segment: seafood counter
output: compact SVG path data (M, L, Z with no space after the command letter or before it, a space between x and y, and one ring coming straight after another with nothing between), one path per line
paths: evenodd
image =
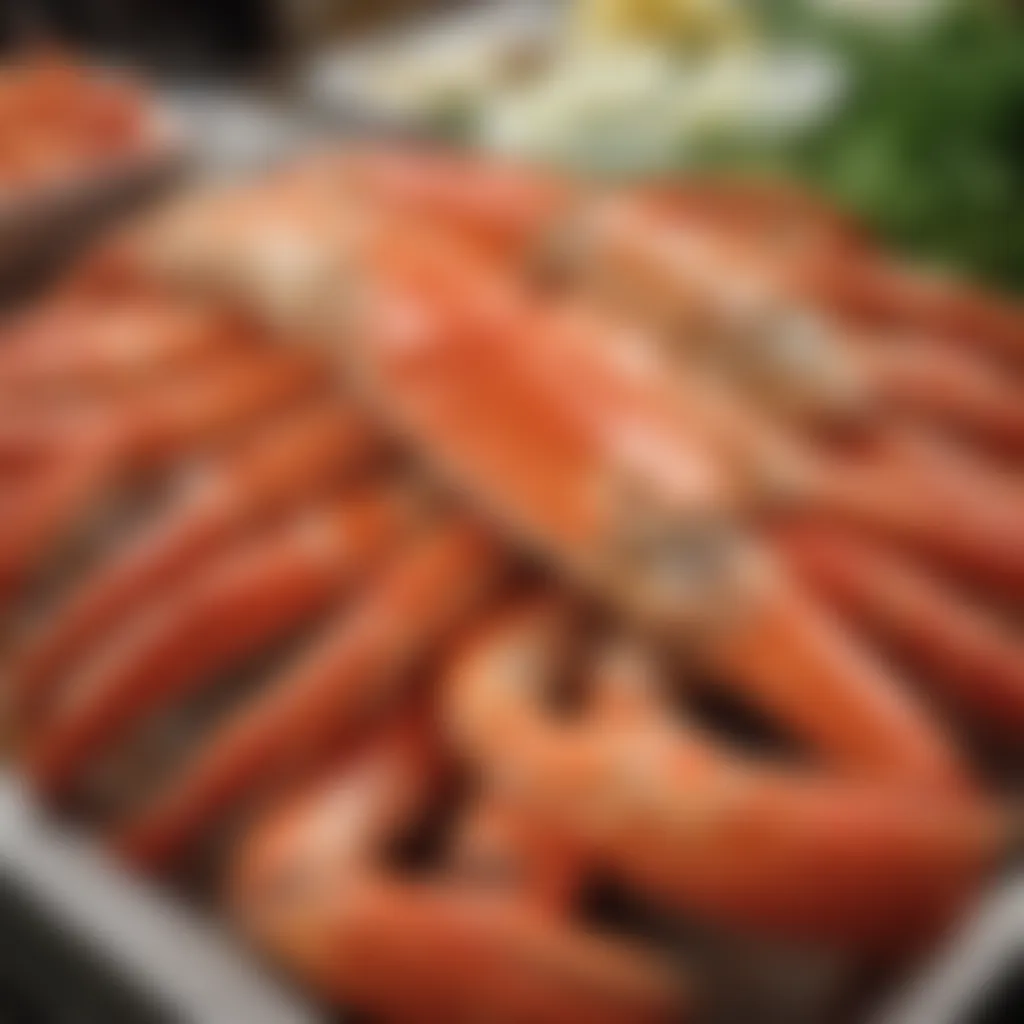
M1024 737L1024 549L1020 460L1024 447L1024 311L1008 300L907 266L817 199L775 186L706 179L610 189L485 159L394 145L318 153L250 182L192 191L95 245L44 299L2 328L0 470L7 525L0 543L0 587L9 633L4 696L16 767L40 802L89 828L125 865L221 911L245 941L329 1003L387 1021L627 1024L703 1020L716 995L699 959L645 917L836 955L874 975L905 972L944 939L1019 853L1022 815L1012 795Z

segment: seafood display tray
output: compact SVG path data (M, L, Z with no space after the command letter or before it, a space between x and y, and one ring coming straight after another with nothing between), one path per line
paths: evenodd
M87 841L41 815L12 776L0 776L0 960L4 969L0 984L0 1021L16 1024L66 1024L102 1021L137 1024L319 1024L325 1017L265 976L229 937L220 933L212 922L117 868ZM34 955L24 965L7 949L33 949Z
M12 1024L59 1024L108 1020L124 1024L327 1024L329 1016L272 978L208 918L122 871L91 843L43 815L27 797L14 777L0 776L0 990L0 1021ZM995 1024L1014 1021L1024 978L1024 876L1016 876L992 891L960 933L919 976L868 1017L869 1024ZM821 998L821 978L766 959L762 965L743 964L742 1004L723 1005L714 1016L716 1024L755 1024L746 1014L754 1001L760 1002L773 1024L816 1022L815 1003ZM776 969L789 971L780 987ZM748 991L761 977L762 991Z
M91 842L49 819L29 800L13 775L0 775L0 963L0 1024L62 1024L73 1021L154 1024L175 1021L195 1024L316 1024L331 1018L273 978L210 918L119 869ZM995 1024L991 1002L1024 966L1024 875L1016 873L991 890L961 931L910 984L902 984L868 1016L868 1024ZM715 1008L712 1024L845 1024L823 1008L835 990L834 965L799 964L790 954L776 958L753 953L736 957L732 974L727 954L716 977L730 1004ZM317 128L237 96L197 92L172 96L170 102L189 135L207 144L196 159L202 172L232 174L262 164L303 143ZM19 1010L13 992L19 984L45 994L52 1002ZM83 975L82 986L109 990L109 996L77 996L75 974ZM4 955L3 944L34 952L19 957ZM49 937L28 939L30 930Z

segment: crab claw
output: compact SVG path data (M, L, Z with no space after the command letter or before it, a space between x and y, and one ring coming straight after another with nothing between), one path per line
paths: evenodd
M1004 814L968 801L922 801L899 791L747 762L670 719L667 708L659 718L634 709L625 717L607 714L607 702L593 719L559 720L550 716L547 703L568 621L559 608L542 601L517 607L483 627L453 659L448 676L450 727L457 744L523 812L535 814L540 826L587 845L608 870L657 901L744 928L847 948L896 951L933 938L960 910L1010 843L1010 827Z
M668 973L643 955L588 934L525 902L457 886L406 879L384 862L382 847L420 810L434 776L417 743L401 736L384 741L365 757L262 823L246 838L229 874L229 901L242 927L327 997L395 1023L431 1020L469 1023L484 1016L504 1024L636 1024L678 1020L679 986Z

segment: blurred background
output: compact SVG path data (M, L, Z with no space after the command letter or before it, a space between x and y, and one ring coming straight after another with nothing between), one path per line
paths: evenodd
M291 117L330 114L336 127L368 122L438 133L514 154L612 175L721 166L798 175L822 188L898 244L937 263L965 268L1013 289L1024 287L1024 236L1014 229L1024 214L1024 32L1020 5L1012 0L580 0L572 2L443 3L418 0L185 0L172 4L134 0L6 0L0 8L0 33L8 46L39 35L131 61L180 84L241 77L285 93L295 102Z

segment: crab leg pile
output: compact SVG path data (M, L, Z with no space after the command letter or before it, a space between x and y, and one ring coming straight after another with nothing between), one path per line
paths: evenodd
M0 203L31 199L35 193L76 184L147 155L158 141L151 109L136 84L83 67L59 53L35 49L7 62L0 72L0 128L5 142L0 157Z
M870 958L910 956L938 939L1013 849L1020 823L995 773L968 753L979 735L1018 759L1024 737L1024 646L1015 622L1024 588L1021 379L1024 369L1024 311L956 283L934 281L893 261L843 219L794 192L704 181L639 189L598 190L523 169L408 148L322 155L255 184L187 198L101 247L52 300L9 324L0 353L0 495L10 523L0 546L0 585L11 634L4 697L17 758L42 797L93 822L128 863L197 884L215 877L241 930L327 998L389 1021L630 1022L686 1019L701 975L672 968L655 941L587 920L587 892L604 881L672 916ZM707 698L757 719L763 739L754 751L706 711Z

